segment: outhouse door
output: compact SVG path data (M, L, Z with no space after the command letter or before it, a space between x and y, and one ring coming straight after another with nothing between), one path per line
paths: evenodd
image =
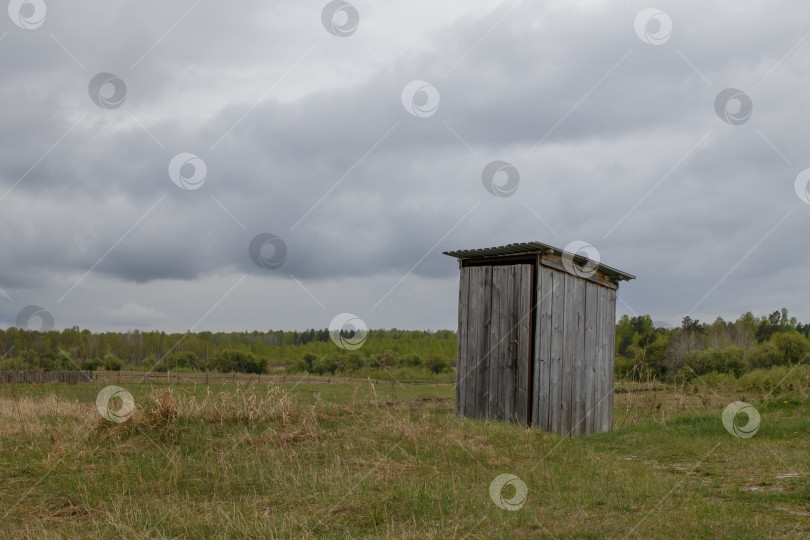
M515 263L511 264L462 265L460 279L458 380L456 402L457 414L476 418L485 417L529 425L531 421L531 354L533 350L535 263Z

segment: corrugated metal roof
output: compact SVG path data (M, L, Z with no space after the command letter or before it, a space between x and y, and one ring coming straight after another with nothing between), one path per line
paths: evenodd
M524 243L515 243L496 247L442 252L446 255L463 260L468 260L507 256L535 254L551 250L554 254L562 256L566 252L562 249L539 242L528 242ZM629 280L637 278L632 275L598 262L597 269L620 280ZM582 264L586 263L589 259L581 255L574 254L570 254L577 263Z

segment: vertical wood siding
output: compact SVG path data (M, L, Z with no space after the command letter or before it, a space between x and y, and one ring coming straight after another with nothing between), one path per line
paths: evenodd
M529 399L529 366L531 342L533 266L528 264L512 265L463 267L461 271L460 290L456 404L457 414L474 418L486 417L527 424Z
M544 265L514 264L462 267L459 291L459 314L456 407L457 414L475 418L484 417L531 425L539 429L569 436L611 431L613 418L613 351L615 336L615 290Z

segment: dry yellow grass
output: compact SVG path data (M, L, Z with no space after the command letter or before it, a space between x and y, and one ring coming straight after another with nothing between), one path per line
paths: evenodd
M103 419L95 409L94 390L87 387L57 387L0 394L0 537L27 538L109 536L139 538L211 537L340 538L644 537L671 537L674 522L681 537L792 538L809 532L810 473L806 395L759 403L764 425L755 438L746 440L730 437L719 421L719 412L740 390L720 387L705 392L633 383L616 395L616 422L625 426L613 433L570 440L502 423L454 418L450 396L399 392L400 400L378 389L320 387L288 389L270 385L209 389L132 387L138 409L127 422L116 424ZM487 492L494 477L505 472L517 475L530 489L526 505L515 513L499 509ZM343 391L339 400L323 399L327 391Z

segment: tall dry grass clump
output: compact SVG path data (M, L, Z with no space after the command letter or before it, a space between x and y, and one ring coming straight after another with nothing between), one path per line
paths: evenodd
M46 434L52 431L55 426L64 427L69 425L76 426L81 426L95 421L98 414L94 407L85 403L58 398L53 394L42 397L32 397L26 396L11 398L0 398L0 434L20 433L35 436Z
M314 394L315 403L307 403L301 397L295 396L280 386L269 385L265 386L251 386L228 391L214 392L209 388L204 397L184 395L181 389L168 388L151 394L144 402L136 404L136 411L130 420L119 426L125 430L128 426L143 429L162 429L186 423L266 429L270 431L301 430L313 432L327 426L352 421L367 425L394 424L401 420L401 409L407 410L407 405L382 400L375 395L362 396L356 391L344 404L321 400L319 394ZM118 427L107 423L107 428L114 429Z

